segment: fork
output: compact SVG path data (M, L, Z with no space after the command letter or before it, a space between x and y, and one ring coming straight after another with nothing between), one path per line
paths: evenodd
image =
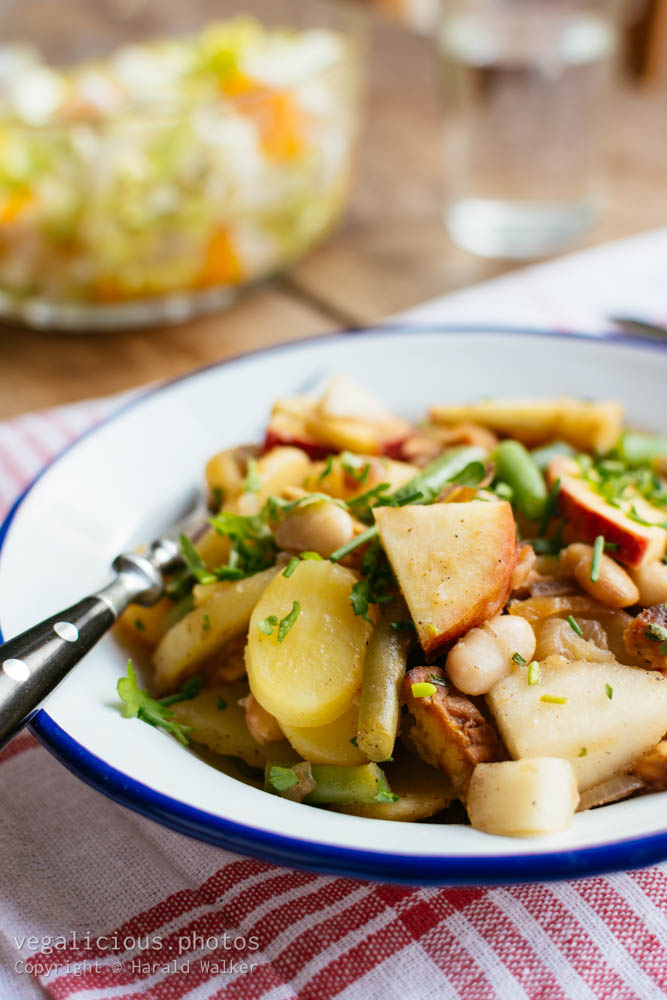
M118 555L111 564L115 575L108 585L28 629L0 646L0 748L28 722L44 699L108 631L131 603L149 607L156 603L164 593L166 576L184 566L178 539L181 533L195 540L206 526L206 511L203 497L198 494L194 505L186 516L168 532L150 545L145 554L131 552Z

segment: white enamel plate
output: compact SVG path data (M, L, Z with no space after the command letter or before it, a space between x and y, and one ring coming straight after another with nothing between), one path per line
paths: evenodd
M336 335L265 351L200 371L149 394L69 448L26 492L0 530L0 623L7 638L104 584L114 554L165 529L200 480L205 460L216 451L239 442L260 439L272 401L333 372L348 372L405 416L419 417L429 402L467 400L486 395L563 395L621 399L633 423L667 433L667 415L660 411L667 377L667 351L649 342L528 331L394 328ZM39 739L74 772L112 798L183 833L250 855L317 870L416 883L483 883L564 877L638 866L667 858L667 793L638 798L578 815L568 833L526 840L492 837L459 825L390 823L333 813L269 796L210 767L192 752L150 726L121 718L114 690L119 676L125 672L126 653L111 636L104 639L47 700L31 724Z

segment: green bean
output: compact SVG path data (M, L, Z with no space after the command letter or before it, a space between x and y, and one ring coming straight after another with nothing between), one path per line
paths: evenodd
M553 458L565 456L570 457L574 456L576 452L567 442L561 441L556 441L535 449L530 453L533 460L540 470L544 473Z
M383 761L391 757L399 724L401 683L406 671L407 657L412 636L411 631L392 629L392 622L404 620L409 621L406 607L395 600L390 607L383 608L377 625L373 632L366 654L358 718L357 745L371 761Z
M655 458L659 456L667 456L667 436L659 436L630 431L625 431L621 437L616 448L617 456L633 468L648 464Z
M391 497L394 504L399 505L407 498L416 493L421 493L423 499L414 501L420 503L431 503L435 501L446 484L453 479L472 463L484 461L487 456L485 451L479 447L473 446L464 446L450 450L440 456L428 465L419 473L393 493Z
M514 440L503 440L494 450L491 456L496 466L496 477L506 483L512 488L516 505L522 513L532 520L540 521L543 517L547 498L547 487L541 472L532 457L522 444Z
M418 474L384 500L387 505L399 506L410 503L421 504L429 504L434 502L440 494L445 485L465 470L471 465L475 465L486 458L486 454L480 447L467 446L453 449L432 462ZM372 525L362 533L331 554L329 558L333 562L338 562L355 549L377 537L378 531L376 525Z
M302 800L308 804L325 805L342 805L358 803L387 802L396 800L390 790L384 773L374 762L364 765L351 767L311 764L311 773L316 786ZM290 789L289 770L292 766L277 762L267 762L265 772L265 787L268 791L280 793ZM299 776L295 775L293 785L298 781Z

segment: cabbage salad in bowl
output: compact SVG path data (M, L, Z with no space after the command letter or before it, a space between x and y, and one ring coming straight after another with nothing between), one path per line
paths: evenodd
M485 400L468 404L434 405L419 426L401 419L346 376L335 376L320 397L303 396L276 401L262 444L241 445L212 456L206 467L211 523L196 539L181 538L185 569L169 580L166 595L152 608L130 607L116 629L146 673L149 691L139 684L133 663L117 686L125 714L161 728L232 775L294 802L384 820L463 822L492 835L531 836L562 831L583 810L667 788L667 439L623 428L623 408L616 402L585 402L573 398Z
M177 318L225 300L232 289L272 272L298 256L334 223L346 202L358 120L359 54L353 37L331 29L280 30L246 17L211 25L194 35L122 46L102 60L62 69L47 64L33 48L9 43L0 48L0 311L34 324L94 328Z

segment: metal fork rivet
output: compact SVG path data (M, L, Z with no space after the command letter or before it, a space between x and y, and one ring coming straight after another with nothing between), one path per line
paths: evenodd
M13 658L3 662L2 667L3 672L11 679L17 682L22 682L28 679L30 675L30 671L28 666L24 661Z
M58 621L53 626L53 631L62 639L69 642L76 642L79 637L79 632L76 626L70 622L62 621Z

